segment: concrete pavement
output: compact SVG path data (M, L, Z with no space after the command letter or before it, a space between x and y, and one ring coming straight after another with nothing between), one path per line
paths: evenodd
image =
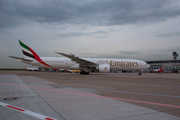
M37 113L48 116L55 119L62 120L64 119L69 120L140 120L138 119L149 120L155 119L162 120L179 120L180 117L175 116L164 113L139 106L135 105L125 102L101 97L97 97L97 95L83 90L73 88L53 87L56 83L48 81L44 79L37 78L33 76L22 76L18 77L17 75L13 74L0 74L0 95L1 93L0 102L1 102L17 106L31 111ZM38 119L38 118L1 106L0 107L0 115L2 120L12 120L16 119L23 120L25 119L30 120ZM5 98L9 98L11 97L15 97L19 98L15 100L2 100ZM9 84L2 84L7 83Z

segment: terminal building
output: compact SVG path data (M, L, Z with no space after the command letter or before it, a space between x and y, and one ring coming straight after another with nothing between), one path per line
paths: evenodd
M177 52L173 52L172 56L173 54L173 60L164 60L150 61L146 61L150 66L151 67L143 72L152 72L153 70L160 69L163 67L164 71L162 72L169 73L180 73L180 60L176 60L176 59L178 56Z

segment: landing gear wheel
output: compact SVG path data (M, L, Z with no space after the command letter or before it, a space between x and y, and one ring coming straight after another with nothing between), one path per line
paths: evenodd
M83 75L89 75L89 72L81 71L80 74Z

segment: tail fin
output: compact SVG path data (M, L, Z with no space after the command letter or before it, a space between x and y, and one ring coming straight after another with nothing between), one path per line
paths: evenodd
M31 48L24 43L23 44L22 40L18 39L20 45L24 56L24 59L32 59L30 60L34 59L42 64L47 65L45 66L51 67L51 66L47 64L43 61L41 59Z
M25 64L25 69L27 69L27 66Z
M20 45L25 59L33 59L31 58L35 59L35 56L36 54L37 55L32 49L23 42L21 41L23 40L18 39ZM34 55L33 53L35 53L35 55Z

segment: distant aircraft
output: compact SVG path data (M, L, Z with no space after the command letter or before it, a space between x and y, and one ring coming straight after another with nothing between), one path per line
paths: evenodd
M37 68L28 68L25 64L25 68L26 70L35 71L39 71L39 69Z
M163 70L164 72L163 65L161 69L156 69L151 72L153 73L162 73Z
M54 52L61 55L66 57L40 57L28 46L25 43L18 39L20 45L22 49L23 55L24 53L24 58L14 57L15 56L10 56L8 57L14 58L21 62L27 63L32 65L39 66L45 68L49 68L54 69L58 68L65 69L79 69L81 70L80 74L89 74L90 69L91 70L95 72L102 72L107 73L111 71L109 70L137 70L139 71L139 75L141 75L141 70L147 69L151 66L145 62L140 60L130 59L117 59L99 58L84 58L76 57L72 55L67 55L69 54Z
M66 69L59 69L59 72L70 72Z

